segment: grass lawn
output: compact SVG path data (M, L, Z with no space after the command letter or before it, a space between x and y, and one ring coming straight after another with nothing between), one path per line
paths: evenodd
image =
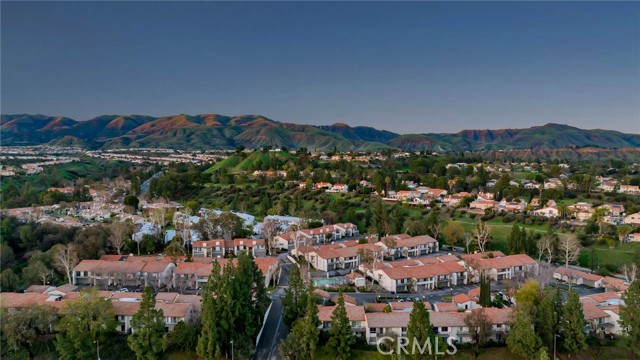
M587 260L590 255L592 247L595 250L598 258L598 262L601 267L610 264L614 265L618 267L624 264L628 264L633 262L636 251L640 251L640 243L627 243L623 244L617 243L616 247L612 249L605 245L594 245L582 250L581 257L586 257Z

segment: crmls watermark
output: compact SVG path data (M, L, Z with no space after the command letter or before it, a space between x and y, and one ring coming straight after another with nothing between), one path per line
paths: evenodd
M457 348L455 345L455 338L449 337L446 340L446 346L443 350L438 347L442 346L440 341L432 341L428 339L421 344L415 337L412 343L408 337L401 337L383 336L377 340L376 344L378 352L384 355L401 354L403 353L409 355L409 354L436 355L453 355L457 353Z

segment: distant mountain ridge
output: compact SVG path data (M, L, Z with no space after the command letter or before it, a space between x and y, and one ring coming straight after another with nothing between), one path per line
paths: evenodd
M640 134L630 134L609 130L586 130L566 125L550 123L545 125L521 129L465 130L455 133L400 134L364 126L352 127L343 123L318 126L279 122L260 115L227 116L216 114L187 115L183 114L159 117L140 115L103 115L83 122L66 117L58 117L35 114L0 115L0 126L2 145L28 145L45 144L74 145L92 148L150 147L184 149L232 149L240 145L249 148L259 148L265 146L295 148L305 147L311 150L326 150L331 149L367 151L394 148L409 150L444 151L459 151L570 148L574 147L633 148L640 147Z

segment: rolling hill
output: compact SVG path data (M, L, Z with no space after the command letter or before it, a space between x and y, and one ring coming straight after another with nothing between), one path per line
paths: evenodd
M226 116L217 114L185 115L186 114L158 117L142 115L103 115L83 122L66 117L59 117L36 114L14 114L0 116L0 128L3 145L70 144L92 148L114 148L159 147L181 149L232 149L240 145L249 148L260 148L266 146L295 149L305 147L311 150L326 150L336 148L340 150L374 151L389 148L438 152L455 151L578 148L588 147L611 148L640 148L640 135L607 130L586 130L554 123L523 129L476 130L464 130L457 133L400 134L363 126L352 127L342 122L327 126L317 126L279 122L259 115Z

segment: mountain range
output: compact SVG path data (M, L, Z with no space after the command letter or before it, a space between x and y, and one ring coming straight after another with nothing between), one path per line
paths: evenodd
M352 127L342 122L327 126L318 126L279 122L259 115L226 116L215 114L189 115L177 115L158 117L142 115L103 115L83 122L66 117L58 117L35 114L0 115L1 145L29 145L46 144L84 147L92 149L149 147L183 149L232 149L240 145L250 149L268 146L294 149L304 147L313 150L326 150L331 149L368 151L395 148L407 150L444 151L579 148L588 147L611 148L640 148L640 134L630 134L609 130L586 130L566 125L550 123L546 125L520 129L478 130L465 130L455 133L398 134L393 132L362 126Z

